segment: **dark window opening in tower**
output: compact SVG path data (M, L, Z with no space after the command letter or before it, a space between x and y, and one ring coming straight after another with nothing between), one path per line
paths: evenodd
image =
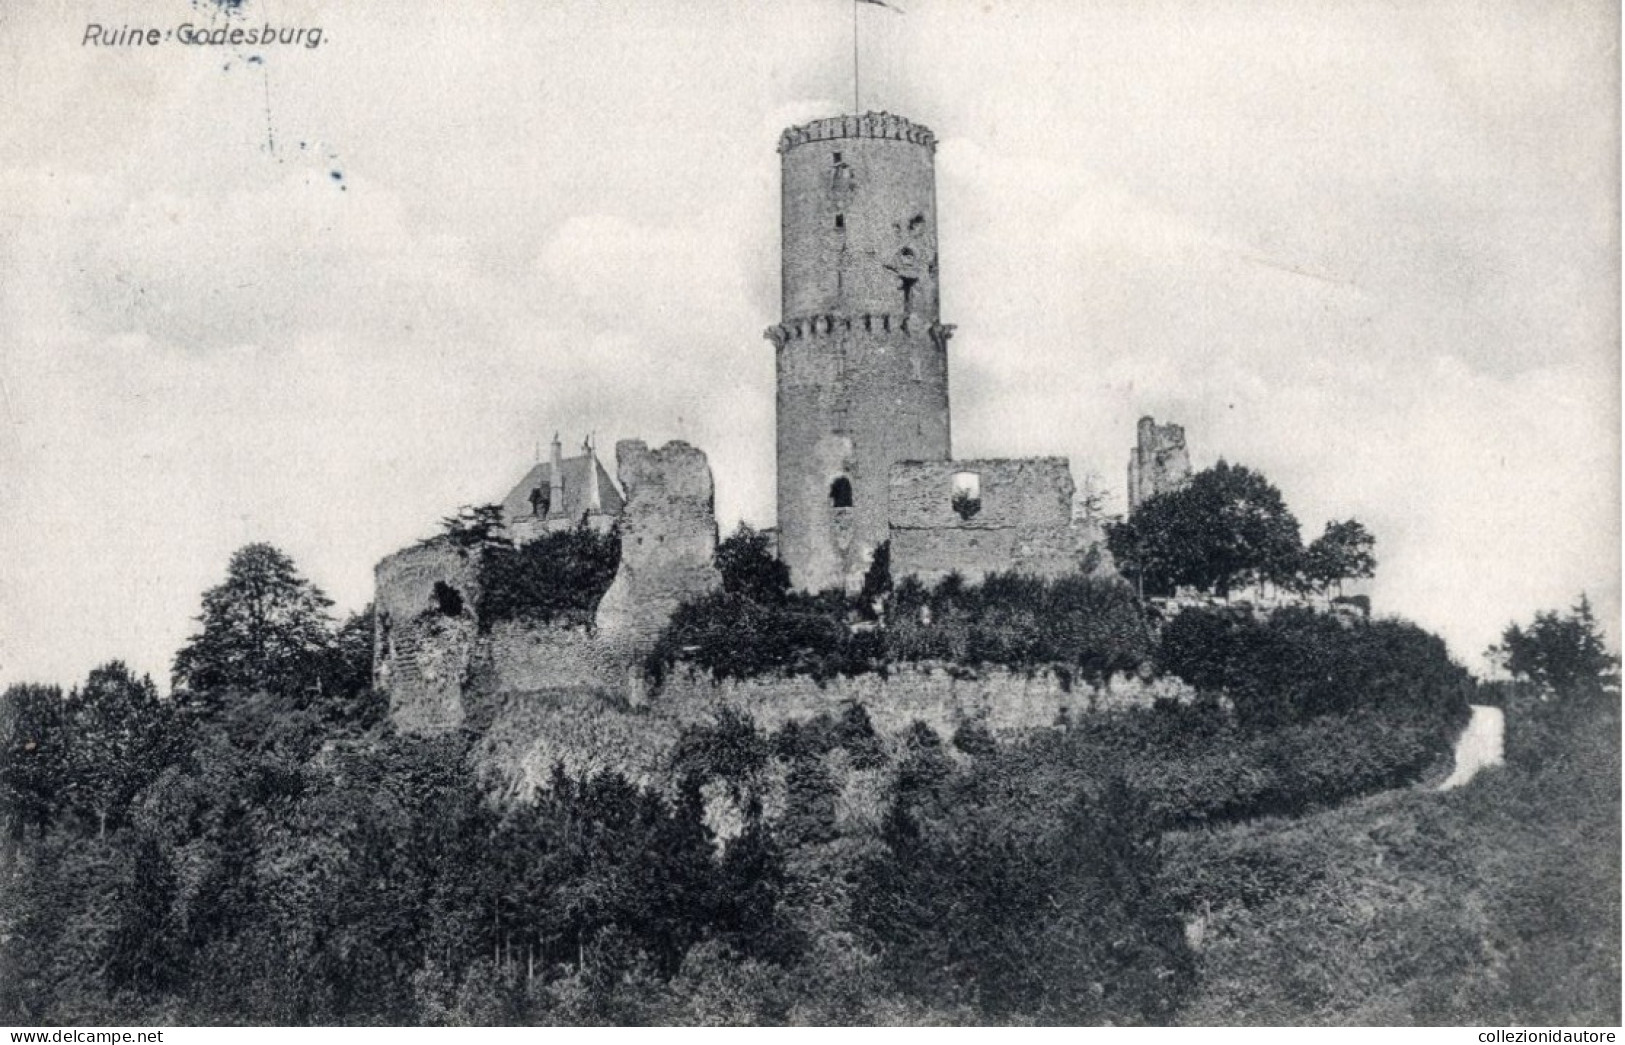
M925 220L922 214L916 214L908 221L908 229L912 232L917 232L924 224Z
M853 504L853 493L852 486L849 480L845 476L834 479L830 487L830 497L832 508L851 508Z
M899 277L901 287L903 294L903 309L905 313L911 311L912 295L913 289L919 280L915 277Z
M837 214L834 220L835 229L844 229L844 215Z
M838 151L833 153L833 162L838 163L842 162L842 153Z
M901 257L906 261L911 262L915 259L916 256L913 248L903 247L900 252Z
M441 614L447 617L456 617L461 616L464 608L464 601L460 593L455 589L441 581L436 581L433 591L436 607Z
M982 504L980 494L980 475L974 472L961 472L953 474L951 490L951 508L964 520L968 520L979 513Z

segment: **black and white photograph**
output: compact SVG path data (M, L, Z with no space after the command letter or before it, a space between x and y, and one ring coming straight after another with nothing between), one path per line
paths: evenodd
M202 1042L194 1028L440 1028L775 1027L1163 1028L1177 1041L1224 1028L1427 1028L1430 1041L1612 1042L1621 1019L1621 6L1603 0L0 0L0 1022L14 1042Z

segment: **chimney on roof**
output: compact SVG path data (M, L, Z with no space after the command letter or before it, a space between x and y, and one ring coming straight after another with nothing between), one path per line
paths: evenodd
M562 444L556 431L551 444L550 475L550 491L548 517L558 517L564 515L562 459Z
M585 511L596 514L602 510L599 477L599 466L591 436L584 441L584 449L586 457L586 480Z

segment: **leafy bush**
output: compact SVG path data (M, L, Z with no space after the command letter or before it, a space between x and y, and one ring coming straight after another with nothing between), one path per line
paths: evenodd
M503 544L487 545L480 560L480 594L477 611L481 626L487 628L497 620L524 619L547 622L590 623L601 599L616 575L620 556L620 539L617 530L600 533L583 524L574 528L548 533L519 547Z
M1164 627L1156 653L1159 666L1203 691L1230 698L1243 722L1260 725L1276 725L1376 708L1431 717L1445 730L1464 724L1474 684L1466 671L1451 661L1442 640L1409 623L1395 620L1351 621L1305 609L1288 608L1261 619L1245 609L1186 609Z
M1018 574L993 574L974 586L951 574L930 591L909 580L896 588L887 636L888 651L899 660L933 659L972 664L995 664L1023 670L1063 664L1092 681L1137 669L1150 653L1150 636L1133 590L1120 582L1074 574L1050 580Z
M719 542L714 554L714 560L721 576L723 593L738 595L764 605L774 605L783 602L790 589L789 567L772 555L769 536L741 523L733 535Z
M753 677L773 673L824 678L885 670L889 663L930 660L999 665L1028 670L1060 665L1093 681L1140 667L1150 652L1150 636L1133 591L1118 582L1076 575L1050 580L1014 574L996 574L973 586L952 575L929 591L910 578L895 586L886 627L854 629L849 622L861 609L836 592L812 596L791 593L769 603L726 591L679 606L649 661L650 674L658 681L678 660L690 663L720 679ZM877 592L889 585L889 577L872 570L872 586Z
M771 742L776 756L789 761L805 758L818 758L838 748L846 749L854 768L863 769L877 768L885 763L885 753L865 708L856 702L847 702L837 719L823 712L806 721L789 720L774 734Z
M729 708L720 710L715 724L684 727L670 755L677 778L694 777L701 780L719 779L737 787L743 784L766 763L770 751L768 741L759 734L752 719Z
M965 720L957 726L952 738L953 747L966 754L977 756L992 754L997 751L997 742L984 722L973 720Z
M719 592L679 606L646 662L648 673L658 683L679 660L695 665L718 679L748 678L771 673L811 675L816 678L829 678L841 673L854 674L874 667L864 662L873 652L852 636L844 621L844 599L837 595L810 596L791 593L777 604L764 604L739 594Z

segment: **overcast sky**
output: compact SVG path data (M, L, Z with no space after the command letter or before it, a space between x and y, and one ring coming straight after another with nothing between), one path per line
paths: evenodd
M0 681L77 682L93 664L119 657L167 682L169 660L235 547L269 540L349 611L369 601L374 563L462 504L498 499L557 428L566 441L685 438L711 455L721 522L773 523L773 367L763 329L778 318L777 132L789 123L851 110L851 4L845 0L555 0L520 2L245 0L232 25L322 28L320 47L85 47L86 23L164 29L224 22L203 0L7 0L0 8L0 550ZM1618 7L1603 0L899 0L907 14L864 6L864 107L903 113L937 132L943 318L960 328L950 350L955 454L965 457L1066 454L1079 478L1097 472L1119 508L1136 418L1183 422L1197 468L1224 458L1260 469L1281 488L1311 538L1332 518L1359 517L1379 538L1375 606L1437 630L1470 668L1507 623L1589 592L1616 636L1619 605Z

